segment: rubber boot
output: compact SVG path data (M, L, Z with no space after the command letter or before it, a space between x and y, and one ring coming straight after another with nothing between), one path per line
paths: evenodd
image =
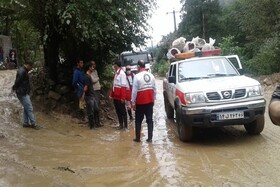
M93 129L94 127L94 117L95 116L91 115L89 117L88 115L90 129Z
M128 124L127 115L125 115L124 118L124 128L127 129L128 128Z
M96 127L101 127L102 125L100 123L100 119L99 112L96 112L94 116L95 116L95 121Z
M136 142L140 142L140 138L141 124L135 124L135 137L137 137L133 140Z
M131 109L126 111L128 112L129 115L131 121L132 120L133 120L132 112Z
M119 130L123 129L123 119L122 114L118 113L119 126L115 129Z
M148 139L145 141L150 142L151 142L153 137L153 124L148 124Z

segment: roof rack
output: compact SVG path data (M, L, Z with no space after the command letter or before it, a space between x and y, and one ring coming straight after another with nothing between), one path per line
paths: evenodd
M175 54L175 59L179 60L195 57L202 57L213 56L220 55L221 53L221 49L219 48L211 50L207 50L195 52L193 52L179 53Z

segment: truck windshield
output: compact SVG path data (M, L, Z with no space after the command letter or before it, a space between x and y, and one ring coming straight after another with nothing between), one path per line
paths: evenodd
M149 63L148 56L148 54L144 53L140 54L142 53L137 54L138 53L134 54L125 54L121 55L121 58L122 66L131 65L133 66L138 64L136 63L140 60L144 60L145 64L148 63Z
M201 59L190 61L185 61L180 63L178 67L178 75L179 81L193 80L201 78L209 78L225 76L235 76L240 74L238 72L228 60L223 58L212 58L210 59Z

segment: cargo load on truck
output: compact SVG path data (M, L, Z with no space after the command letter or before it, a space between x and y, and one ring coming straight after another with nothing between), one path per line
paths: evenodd
M194 57L201 57L219 55L221 54L221 49L217 47L214 46L215 42L215 39L209 38L209 43L206 42L205 39L199 38L198 36L189 41L185 41L187 40L183 37L178 38L172 42L172 45L167 54L167 58L171 61L189 58Z

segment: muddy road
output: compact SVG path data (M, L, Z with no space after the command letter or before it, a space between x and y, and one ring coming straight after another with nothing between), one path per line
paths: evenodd
M35 110L36 119L43 129L37 130L29 128L22 128L22 108L16 97L10 95L10 90L15 77L15 70L0 71L0 83L1 87L0 96L0 187L31 187L35 186L68 187L139 186L152 186L156 187L171 186L200 186L222 186L279 186L280 182L280 160L280 127L274 126L269 119L266 111L266 123L264 131L258 136L251 136L247 134L243 126L201 130L193 143L182 143L178 139L174 121L167 120L164 110L162 91L162 80L157 80L158 91L154 115L154 137L152 143L147 143L147 125L143 124L141 143L133 142L134 134L133 122L129 124L129 131L119 131L112 128L113 124L105 123L105 126L96 130L91 130L85 125L75 123L69 116L55 113L46 115ZM271 92L267 92L267 101L269 100Z

